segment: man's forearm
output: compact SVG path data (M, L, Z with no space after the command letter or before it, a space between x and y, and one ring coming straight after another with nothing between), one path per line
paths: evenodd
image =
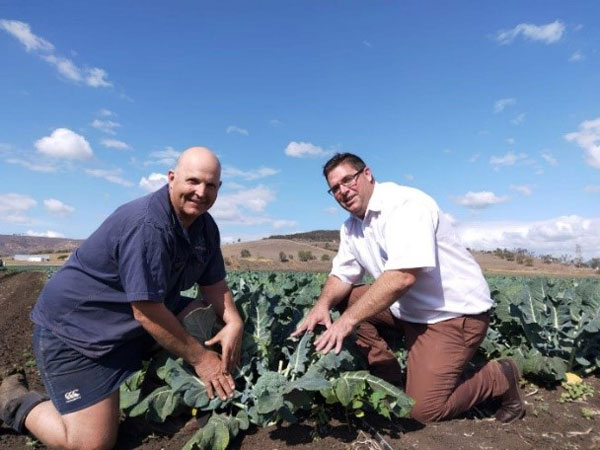
M409 289L416 280L416 276L418 269L401 271L386 271L372 284L363 296L346 310L343 314L344 319L349 321L354 326L388 308Z
M132 306L134 317L153 338L164 348L182 358L192 365L196 365L199 361L206 350L193 336L189 334L174 315L161 303L146 301L141 301L137 302L132 302Z
M201 286L201 292L205 300L213 306L218 317L226 324L238 322L239 324L243 324L242 320L236 307L231 292L224 280L209 286Z
M330 275L322 289L321 293L316 303L326 308L329 310L338 304L349 295L352 289L352 285L344 282L335 276Z

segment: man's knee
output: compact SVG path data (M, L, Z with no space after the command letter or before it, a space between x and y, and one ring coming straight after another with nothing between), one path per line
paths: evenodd
M427 404L426 402L418 401L413 407L410 413L411 417L415 420L421 423L425 423L438 422L447 419L446 414L446 409L444 404Z
M352 305L358 301L367 291L371 285L365 284L363 285L354 286L347 300L347 306L345 307L348 307Z
M116 430L114 433L107 432L96 436L85 436L77 437L73 440L69 440L65 450L110 450L115 446L117 438Z

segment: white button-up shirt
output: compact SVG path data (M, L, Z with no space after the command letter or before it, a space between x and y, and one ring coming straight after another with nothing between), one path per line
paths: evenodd
M478 314L489 310L492 305L489 289L478 264L460 241L449 221L432 198L420 190L388 182L376 183L363 220L352 214L342 225L340 233L340 248L333 262L331 274L352 285L361 281L366 270L375 280L385 271L420 268L416 282L389 309L393 315L406 321L420 323L434 323L468 314Z

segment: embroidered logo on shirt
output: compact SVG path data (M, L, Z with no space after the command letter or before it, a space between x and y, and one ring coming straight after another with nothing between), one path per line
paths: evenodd
M65 399L67 404L68 403L81 399L81 396L78 389L75 389L64 394Z

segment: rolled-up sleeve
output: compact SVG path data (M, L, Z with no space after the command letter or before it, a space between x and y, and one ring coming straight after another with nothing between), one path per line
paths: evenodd
M352 250L350 240L347 234L346 225L342 225L340 232L340 246L337 254L332 263L332 268L330 275L335 276L345 283L352 284L358 283L362 280L364 273L364 268L359 263Z

